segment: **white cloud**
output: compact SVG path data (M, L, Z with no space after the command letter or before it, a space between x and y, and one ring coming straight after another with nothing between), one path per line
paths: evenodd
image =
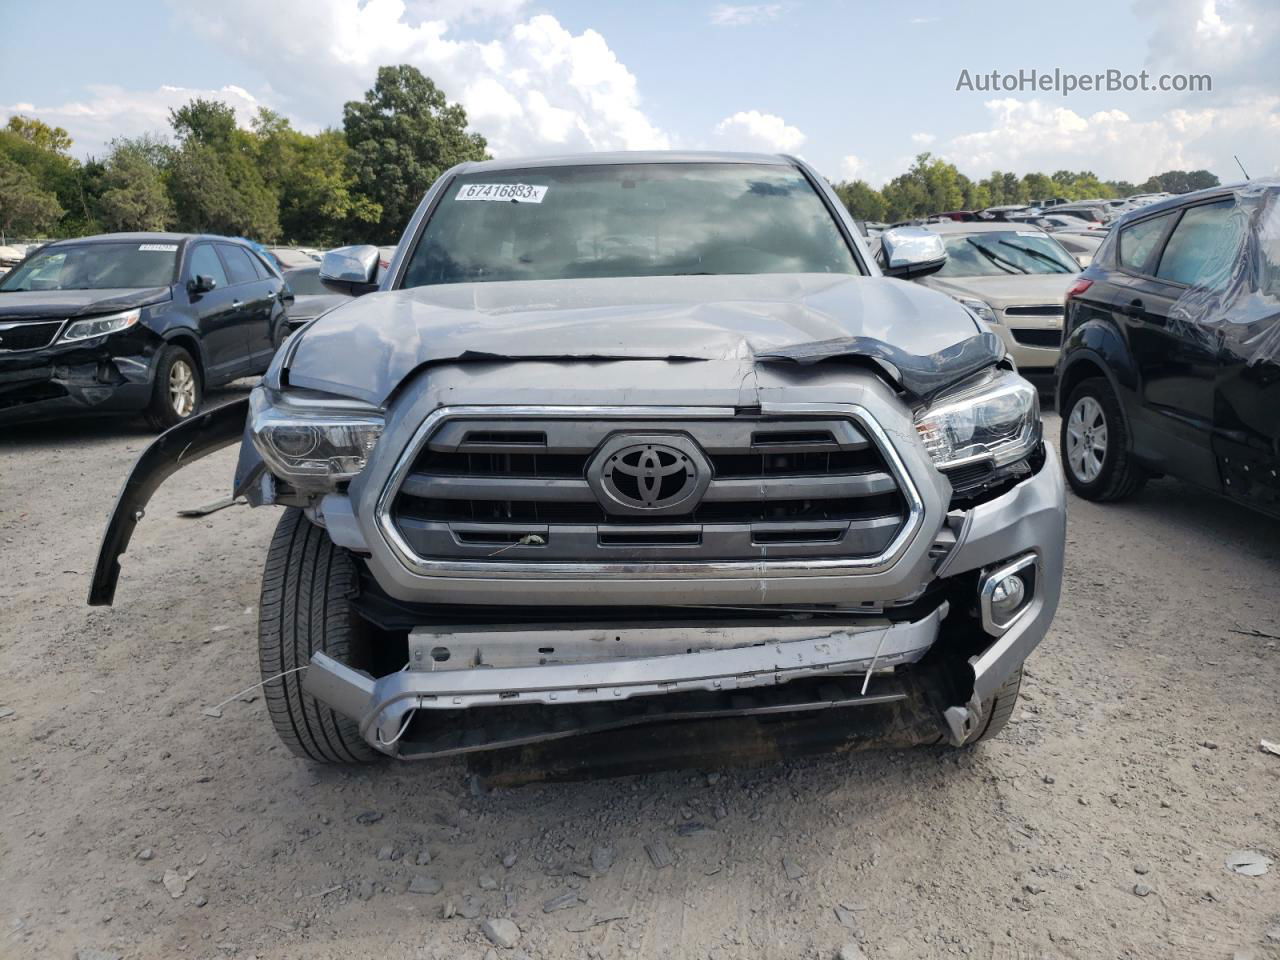
M238 124L245 127L263 103L242 87L230 84L217 89L200 89L166 85L152 90L127 90L118 86L91 85L85 98L57 104L18 103L0 106L0 111L10 115L17 113L37 116L46 123L66 128L74 140L73 151L80 156L103 156L107 145L113 138L136 136L145 132L170 133L169 110L181 106L196 97L223 101L234 108Z
M497 19L514 19L528 4L528 0L406 0L406 11L411 19L434 20L449 22L478 22Z
M853 179L858 178L865 166L861 158L856 155L850 154L843 157L841 161L841 171L845 179Z
M913 143L919 146L928 146L935 142L937 138L934 134L924 132L912 133L910 138Z
M917 16L909 19L909 24L914 25L922 25L937 22L940 18L936 16Z
M993 123L988 129L960 135L949 140L941 152L969 175L985 176L994 169L1024 172L1029 170L1088 169L1103 177L1139 180L1168 169L1211 169L1225 180L1234 177L1230 154L1237 151L1247 158L1275 158L1280 155L1280 96L1271 95L1247 99L1229 106L1169 110L1145 120L1137 120L1118 108L1082 116L1069 108L1036 100L998 99L985 102Z
M738 112L720 122L714 130L728 148L769 152L793 152L807 139L804 133L794 126L787 125L781 117L755 110Z
M340 124L342 103L362 96L381 65L407 63L418 67L467 110L471 128L484 133L495 156L554 151L665 148L670 138L645 115L634 75L617 58L600 32L588 29L574 35L551 15L537 15L506 27L501 18L524 6L514 0L484 0L470 18L483 16L493 32L491 39L458 39L451 20L463 6L462 0L415 3L411 11L402 0L281 0L265 5L256 0L226 0L215 6L182 9L209 42L219 45L265 75L287 112L323 124Z
M783 9L782 4L758 4L740 5L720 4L711 10L709 17L711 24L719 26L739 26L771 21L779 17Z

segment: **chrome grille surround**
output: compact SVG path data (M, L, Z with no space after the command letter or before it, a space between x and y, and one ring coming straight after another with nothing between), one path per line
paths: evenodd
M519 433L522 422L563 419L660 422L674 433L680 431L682 422L739 421L732 408L714 407L482 406L441 407L431 412L416 429L377 496L374 513L377 530L391 552L408 571L419 576L486 580L536 577L543 580L632 579L638 576L665 579L742 579L766 577L818 577L881 572L891 568L919 532L924 522L924 502L906 467L881 426L864 407L854 404L769 404L761 410L766 417L847 420L863 433L893 478L903 502L903 519L886 548L870 556L822 556L785 559L709 560L668 559L675 549L658 558L615 562L585 559L566 560L438 559L419 555L410 545L397 525L394 509L397 497L431 437L450 420L502 421L505 428Z

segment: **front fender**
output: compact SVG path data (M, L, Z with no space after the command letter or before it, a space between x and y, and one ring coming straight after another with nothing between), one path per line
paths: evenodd
M119 557L124 553L151 497L166 479L183 467L240 440L249 409L248 399L244 398L198 414L161 434L138 458L121 490L104 534L90 588L87 604L95 606L112 605L120 572Z

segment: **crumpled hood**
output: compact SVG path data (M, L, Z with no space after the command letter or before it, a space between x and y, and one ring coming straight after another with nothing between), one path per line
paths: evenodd
M912 283L880 278L803 274L780 275L659 277L503 282L442 285L371 294L340 306L301 331L284 361L289 385L352 396L381 406L404 378L427 363L513 359L570 360L739 360L752 365L757 357L775 362L793 360L792 349L829 342L831 354L865 353L858 344L884 342L900 357L949 356L957 345L984 333L969 313L951 299Z
M58 290L0 292L0 319L12 317L55 317L59 318L85 316L121 311L170 299L171 291L169 286L139 289L127 288L122 289Z

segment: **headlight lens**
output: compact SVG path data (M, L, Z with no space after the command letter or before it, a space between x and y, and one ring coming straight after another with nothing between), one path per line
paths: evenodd
M259 387L251 395L250 433L255 447L275 474L303 492L331 492L339 482L352 479L363 470L383 431L384 419L373 407L351 401L291 397Z
M996 314L992 307L984 301L979 299L956 297L955 299L970 310L982 320L990 324L994 324L999 322Z
M938 467L952 467L972 461L991 459L997 468L1027 457L1041 440L1041 430L1038 394L1033 386L1015 373L993 368L939 398L915 417L915 424L920 437Z
M141 309L135 309L129 311L76 321L69 324L61 337L61 341L83 340L118 332L134 325L140 320Z

